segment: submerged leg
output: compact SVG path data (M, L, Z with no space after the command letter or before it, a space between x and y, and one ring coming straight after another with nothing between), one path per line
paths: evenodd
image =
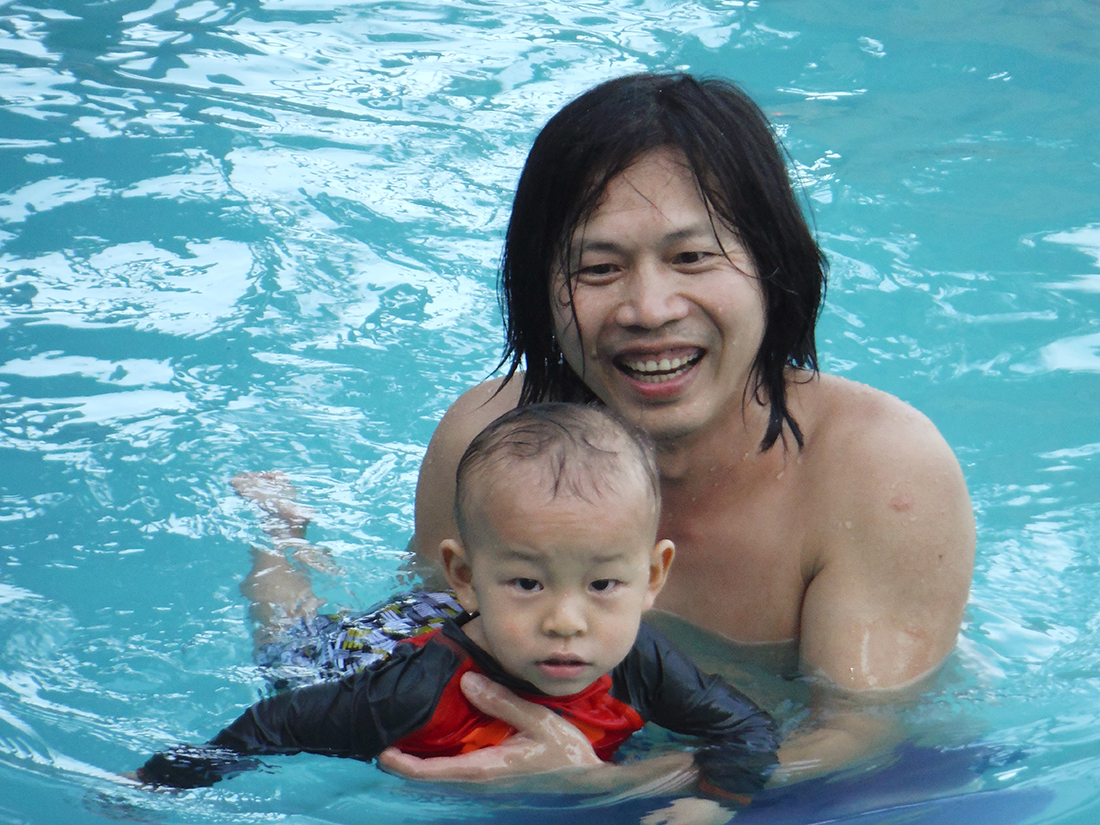
M231 479L232 486L241 497L254 502L265 514L263 529L273 540L273 549L252 547L252 568L240 586L241 593L250 601L249 613L256 626L253 642L257 648L272 640L293 621L312 617L325 602L314 594L310 575L303 567L333 573L338 571L327 550L309 544L305 539L305 530L314 512L295 500L296 490L284 474L272 471L240 474Z

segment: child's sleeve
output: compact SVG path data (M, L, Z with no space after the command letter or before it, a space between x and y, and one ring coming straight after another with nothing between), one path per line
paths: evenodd
M154 756L135 773L140 781L153 785L183 788L207 787L224 778L258 767L255 756L304 752L369 760L403 736L428 722L445 684L449 669L434 649L412 648L409 655L398 656L379 669L362 671L337 681L327 681L274 695L253 705L205 746L181 746ZM437 645L443 659L450 653Z
M761 789L777 765L778 732L773 718L747 697L719 677L703 673L658 632L643 624L634 648L619 670L619 678L633 683L628 688L635 705L645 719L676 733L698 737L706 744L694 754L700 772L700 789L713 796L735 798L751 794Z

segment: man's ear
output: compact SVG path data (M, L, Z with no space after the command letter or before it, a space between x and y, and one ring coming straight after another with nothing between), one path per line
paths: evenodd
M669 540L665 539L657 542L651 554L648 585L643 608L647 610L652 607L657 596L665 584L669 570L675 554L674 544Z
M451 539L446 539L441 542L440 549L441 558L446 577L451 588L456 593L457 599L467 613L475 613L478 609L477 596L472 583L472 570L467 557L466 551L461 542Z

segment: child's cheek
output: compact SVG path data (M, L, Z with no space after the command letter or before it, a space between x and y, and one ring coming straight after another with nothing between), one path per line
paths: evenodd
M501 620L500 626L501 634L508 640L513 643L522 643L528 634L525 630L525 623L513 615L509 615Z

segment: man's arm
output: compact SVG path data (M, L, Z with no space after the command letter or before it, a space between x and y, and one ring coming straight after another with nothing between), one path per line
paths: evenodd
M803 674L824 677L814 692L814 719L786 740L779 752L781 767L772 780L781 783L826 773L894 744L900 732L885 708L871 708L899 700L936 669L955 646L973 570L975 535L973 512L958 461L930 421L897 399L867 388L858 389L859 415L834 414L841 431L830 433L821 465L830 477L817 479L816 488L825 492L812 516L823 529L818 534L818 566L803 598L799 652Z
M818 563L803 599L799 650L803 673L823 676L836 685L849 690L888 689L912 683L938 666L954 647L968 593L974 564L975 530L971 504L958 462L934 426L921 414L892 397L875 392L862 416L849 416L843 430L831 433L818 466L829 475L815 484L823 493L812 516L817 523Z

